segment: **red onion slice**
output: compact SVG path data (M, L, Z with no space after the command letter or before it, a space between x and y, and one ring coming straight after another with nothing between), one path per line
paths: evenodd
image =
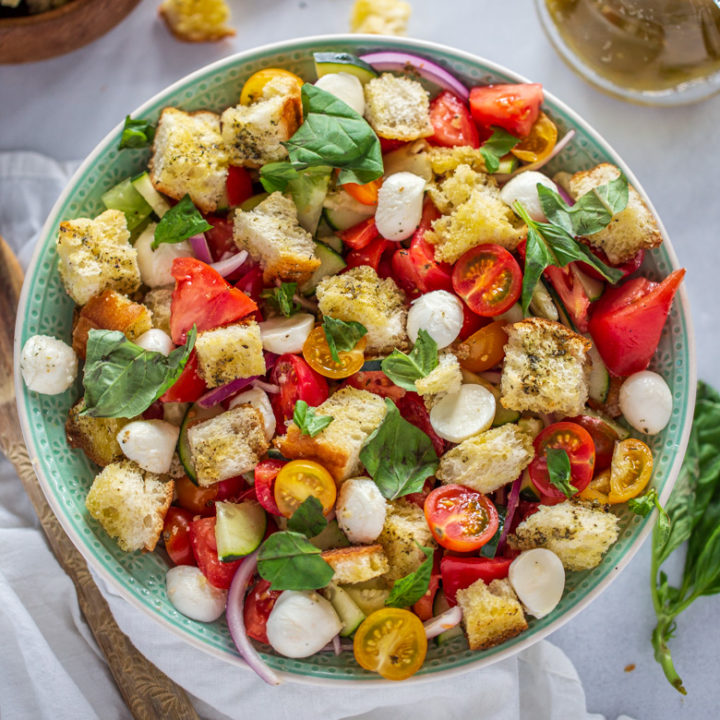
M422 77L444 89L449 91L460 97L463 101L467 101L469 97L469 90L456 78L444 68L423 57L407 53L394 51L382 51L364 55L359 58L380 71L402 71L409 66L417 71Z
M522 481L522 474L513 482L508 499L503 529L500 536L496 550L496 556L498 556L503 548L516 510L519 504L520 492Z
M213 407L245 387L250 385L256 380L257 376L253 376L246 378L238 378L218 387L211 389L204 394L197 400L197 404L203 408L208 408Z
M458 625L462 619L462 611L461 607L456 605L441 614L426 621L424 625L426 637L429 639L433 638L450 629Z
M211 263L210 266L218 272L221 276L225 277L230 275L244 264L248 256L247 250L243 250L215 263Z
M336 635L332 640L333 653L337 656L341 655L342 650L341 642L340 640L340 636Z
M197 259L210 265L213 261L212 255L207 241L204 234L200 233L189 238L188 241L192 248L194 254Z
M252 379L252 386L263 390L267 393L271 394L280 393L280 387L274 384L268 383L258 379Z

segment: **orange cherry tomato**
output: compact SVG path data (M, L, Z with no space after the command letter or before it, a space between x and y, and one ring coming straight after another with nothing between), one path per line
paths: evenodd
M541 112L532 127L529 135L509 151L523 162L528 163L540 162L549 156L557 143L558 133L557 125L543 112Z
M364 363L364 351L367 343L366 336L362 337L351 351L338 351L339 362L334 361L322 326L317 326L310 333L303 347L303 356L312 369L321 375L333 379L340 379L348 377L358 371Z
M476 331L459 345L456 353L460 364L463 368L472 372L483 372L492 368L499 364L504 358L504 348L509 339L504 329L506 322L498 320L492 322Z
M377 205L378 199L378 192L382 184L382 179L380 178L365 184L349 183L342 184L342 188L356 200L363 204L372 206Z
M427 640L422 622L416 615L405 609L386 607L371 613L359 626L354 636L353 649L356 660L361 667L376 673L389 680L403 680L411 676L421 668L427 654Z
M650 448L642 441L633 438L629 438L617 443L613 455L610 473L610 491L608 495L608 502L612 504L622 503L637 496L645 489L651 478L653 467L653 458Z
M576 496L584 500L593 501L603 504L609 503L608 496L610 489L610 469L607 468L594 477L588 486Z
M274 489L274 495L277 506L281 514L286 517L291 517L297 508L311 495L317 498L322 503L323 512L326 516L334 506L336 498L336 486L332 475L319 463L309 460L293 460L284 465L276 477Z
M264 88L270 81L279 76L291 78L295 80L299 91L304 82L300 77L289 71L278 68L267 68L259 71L250 76L242 88L240 99L240 104L245 105L250 105L262 96Z

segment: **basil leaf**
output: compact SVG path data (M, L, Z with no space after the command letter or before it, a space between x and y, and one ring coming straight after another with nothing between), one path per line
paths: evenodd
M141 414L167 390L179 377L186 364L197 335L196 326L188 332L185 345L172 351L167 357L160 353L146 350L129 341L122 332L106 330L89 330L83 380L85 391L85 406L80 414L92 417L111 417L130 418Z
M406 354L396 349L380 363L382 370L393 383L407 390L416 391L415 380L426 377L438 364L438 347L436 342L424 329L420 329L416 343L411 352Z
M541 277L546 267L553 264L555 259L544 240L533 226L528 224L525 265L524 269L521 296L521 305L524 316L528 315L534 289Z
M181 242L197 234L210 230L213 226L206 221L194 205L188 193L177 204L169 209L160 220L155 229L154 238L151 247L156 250L160 243L168 243L172 244Z
M345 322L328 316L324 316L322 325L326 339L330 349L332 359L338 364L340 360L338 352L347 352L353 349L361 338L367 333L367 329L361 323L354 321Z
M277 191L284 192L290 181L295 179L299 176L299 172L290 162L283 161L265 164L260 170L260 181L266 192L271 193Z
M552 448L548 448L545 453L547 461L548 474L550 483L557 489L564 493L569 498L577 493L577 489L570 484L571 472L571 466L569 457L567 453L564 449Z
M288 530L302 534L309 538L313 538L322 532L326 527L328 523L323 513L323 507L321 501L316 497L310 494L295 511L288 521L287 526Z
M480 554L485 557L494 558L497 552L499 541L503 531L506 515L506 507L502 505L497 504L495 505L498 515L499 523L496 531L492 538L484 545L480 549Z
M315 415L315 408L309 407L307 403L302 400L298 400L295 405L293 416L293 421L301 431L301 434L306 434L313 437L330 424L334 419L330 416Z
M257 567L260 576L271 583L271 590L312 590L324 587L329 583L334 574L333 568L320 556L321 550L310 543L303 534L291 531L280 531L272 534L264 541L259 550Z
M297 290L297 282L283 282L280 286L273 289L269 289L262 292L261 297L285 317L289 317L300 311L301 307L293 298Z
M140 148L149 146L153 141L155 132L155 128L149 121L138 119L133 119L127 114L118 148L120 150L127 148Z
M379 139L368 123L353 109L330 93L307 83L302 86L302 98L304 122L289 140L282 143L288 150L290 162L296 170L319 166L328 166L340 169L338 180L340 185L350 182L365 184L383 175L383 163Z
M360 453L361 461L379 488L384 497L391 500L421 490L426 479L434 474L438 466L438 458L430 438L423 432L402 417L392 400L385 398L387 411L382 423L367 439Z
M395 581L390 593L385 602L387 607L405 608L413 605L423 597L428 592L432 571L434 549L417 545L427 557L417 570Z
M520 142L520 138L518 138L503 129L498 127L494 127L493 134L485 142L479 150L484 160L486 169L488 173L494 173L498 170L500 158L505 155L516 145Z

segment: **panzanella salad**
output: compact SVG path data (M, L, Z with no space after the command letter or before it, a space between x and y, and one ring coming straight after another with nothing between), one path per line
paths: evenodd
M672 396L662 377L648 370L683 270L657 283L642 276L643 253L663 242L654 216L620 170L611 164L550 176L540 171L570 140L543 109L543 88L536 83L467 87L430 61L403 53L383 52L361 57L317 52L314 77L301 78L282 68L261 69L238 90L239 103L220 112L165 107L155 125L127 117L120 148L150 148L147 170L106 191L102 215L61 222L56 245L65 290L78 305L70 346L55 338L36 336L23 348L22 369L29 389L54 394L70 387L81 362L84 392L68 414L67 439L100 467L87 497L87 512L128 552L164 547L173 567L167 573L167 595L178 612L204 623L224 615L240 652L268 683L278 680L256 651L264 644L292 659L327 651L352 652L360 666L392 680L407 678L422 668L429 642L444 643L464 633L472 650L488 649L526 630L529 618L550 614L563 596L566 573L595 568L618 536L617 507L643 495L642 508L658 499L650 488L653 454L639 436L661 432L672 413Z

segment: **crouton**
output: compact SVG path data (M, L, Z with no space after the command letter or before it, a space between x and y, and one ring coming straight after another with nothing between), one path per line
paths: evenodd
M389 35L405 35L409 18L411 13L411 5L403 0L356 0L352 10L350 22L351 33L359 33Z
M170 319L173 288L159 288L153 289L146 293L143 299L143 303L151 314L152 324L154 328L161 329L169 335L171 335L170 324Z
M124 333L128 340L134 341L141 335L153 327L151 315L147 308L143 305L132 301L127 297L111 289L107 289L100 294L92 297L80 311L75 320L72 336L72 346L78 356L84 359L86 355L86 346L90 330L97 329L116 330Z
M135 292L140 287L141 281L136 252L129 241L130 236L124 213L119 210L107 210L94 219L80 218L60 223L57 245L60 276L66 291L75 303L82 306L92 297L109 288L128 294Z
M209 388L217 387L238 378L244 378L265 374L266 370L260 328L255 320L248 321L199 333L195 345L197 353L200 374Z
M394 581L416 571L426 558L425 554L418 546L434 548L436 543L430 531L422 509L416 505L404 499L400 499L388 503L388 508L383 529L377 541L383 546L389 564L389 568L386 574L387 579Z
M286 435L275 439L275 444L283 455L288 458L312 458L321 463L333 476L338 483L362 472L362 464L359 458L360 450L369 436L382 422L386 413L386 407L382 398L372 393L350 387L346 387L339 390L315 409L318 415L331 416L334 420L314 437L301 433L298 427L293 423L288 426Z
M542 413L560 413L571 416L580 414L588 398L588 377L590 365L588 354L592 342L559 323L532 317L505 327L509 340L506 346L501 381L501 403L506 408L518 411L530 411Z
M380 77L371 79L364 87L366 107L364 116L373 129L380 137L400 140L408 142L433 135L434 131L429 116L429 95L420 83L405 76L395 76L389 73L383 73Z
M262 266L265 282L271 282L276 279L303 284L322 263L315 253L315 244L310 234L300 226L297 216L297 209L293 201L279 192L274 192L250 211L236 210L234 217L234 241L239 248L247 250L252 258Z
M517 635L528 628L522 607L508 580L504 579L494 580L488 585L481 578L468 587L457 591L457 602L463 612L463 622L468 638L470 650L481 650L491 648Z
M387 572L389 565L382 546L378 544L366 546L353 546L345 548L327 550L321 553L321 557L334 569L333 582L347 584L363 582L379 576Z
M123 458L124 456L116 437L119 432L132 419L124 418L101 418L79 415L84 408L84 401L82 397L70 410L65 425L66 436L69 447L82 449L90 460L100 466L106 466Z
M152 552L162 532L165 515L173 498L174 484L172 480L164 481L161 476L145 471L132 461L124 460L107 465L95 478L86 499L86 507L91 516L99 522L110 537L114 537L122 550L129 552L142 549Z
M364 325L368 331L366 337L367 341L366 354L370 356L388 355L393 349L406 350L410 345L406 330L407 311L404 302L404 295L391 278L380 279L375 270L366 264L353 268L340 275L328 276L321 281L316 290L319 310L323 314L346 322L356 321Z
M630 184L628 202L625 209L613 217L609 225L599 232L585 237L584 241L604 252L612 264L620 264L631 259L642 249L649 249L659 246L663 240L657 221L638 192ZM591 170L577 172L570 178L568 185L571 196L576 199L594 188L607 183L619 177L620 169L608 163L602 163Z
M225 0L163 0L158 11L168 28L177 39L187 42L206 42L217 41L229 36L235 35L235 30L227 24L230 19L230 10Z
M568 500L556 505L540 505L537 511L519 524L514 533L507 538L510 546L516 549L523 550L541 547L553 551L560 559L564 567L569 570L584 570L593 568L599 565L605 552L618 539L618 518L605 508Z
M251 168L258 168L267 163L282 160L287 157L288 151L281 143L290 139L302 122L302 108L300 87L295 79L285 76L276 76L264 86L260 97L250 99L254 101L248 105L239 105L226 109L221 115L221 132L233 165L240 165Z
M161 112L154 139L149 167L151 181L156 190L178 200L188 194L195 205L204 213L212 212L227 201L225 191L229 160L220 131L220 116L210 111L186 112L177 108L167 107Z
M486 172L486 168L484 159L480 149L469 146L441 147L439 146L432 146L428 153L432 171L435 175L440 176L446 175L454 171L461 165L466 165L476 172Z
M432 223L432 229L425 233L425 239L435 246L435 260L453 263L469 249L485 243L497 244L509 250L514 250L526 235L526 229L524 224L502 200L495 180L490 175L474 171L469 165L461 164L450 175L429 186L430 197L443 215Z
M529 464L534 456L532 437L521 430L517 424L507 423L499 427L490 429L472 436L447 452L441 458L436 476L445 484L457 483L474 489L482 493L490 493L515 480Z
M439 353L438 364L426 377L415 380L415 386L418 393L426 400L426 396L434 396L440 394L459 392L463 378L461 368L455 355L451 352Z
M191 460L200 486L206 487L225 479L253 470L268 447L261 412L249 405L241 405L233 409L226 411L208 420L192 425L187 434Z

